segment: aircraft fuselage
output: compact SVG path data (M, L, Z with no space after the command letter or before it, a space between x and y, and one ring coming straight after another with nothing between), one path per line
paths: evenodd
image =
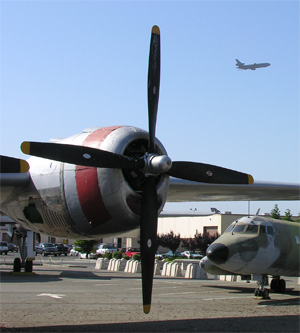
M259 275L288 276L299 276L300 266L300 223L272 219L265 217L255 216L253 217L244 217L232 223L229 227L215 242L211 244L207 250L207 257L210 262L218 268L229 273L244 275L248 275L255 274ZM201 266L205 269L205 263Z

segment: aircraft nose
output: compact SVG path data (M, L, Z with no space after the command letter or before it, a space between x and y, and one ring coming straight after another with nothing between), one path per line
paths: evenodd
M214 243L207 248L206 254L210 261L216 264L220 264L225 263L228 258L229 254L229 252L228 247L220 243Z

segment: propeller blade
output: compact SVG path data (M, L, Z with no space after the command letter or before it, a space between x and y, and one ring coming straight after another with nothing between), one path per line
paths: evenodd
M151 35L150 50L149 57L148 80L148 110L149 132L149 153L156 153L155 142L155 132L157 115L159 95L160 77L160 31L158 26L153 26Z
M28 142L23 142L21 146L22 152L26 154L72 164L81 165L90 167L107 168L135 169L140 166L143 160L136 160L126 156L98 149L82 146L64 144L50 143Z
M171 176L183 179L192 181L208 183L225 184L253 184L254 181L252 176L248 174L208 164L191 162L184 162L179 161L175 162L172 162L172 167L167 173Z
M158 211L157 202L156 179L154 176L147 177L142 189L142 203L141 210L140 233L141 256L142 276L142 283L143 305L144 313L148 314L150 312L151 304L155 257L157 237L157 225Z
M0 173L25 173L29 171L29 164L24 160L1 155L0 158Z

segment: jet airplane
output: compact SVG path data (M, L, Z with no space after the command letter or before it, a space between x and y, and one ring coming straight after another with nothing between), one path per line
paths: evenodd
M245 65L245 63L240 62L237 58L236 60L236 65L238 69L246 70L250 69L251 70L256 70L256 68L261 68L270 66L270 63L257 63Z
M271 290L278 292L285 292L285 280L279 277L284 276L300 277L300 223L273 219L269 217L254 216L241 218L233 222L222 235L209 246L206 253L207 256L203 258L200 264L203 269L209 273L219 275L240 275L248 280L252 278L257 281L259 287L254 292L255 296L263 298L269 298L269 292L265 287L268 283L268 276L272 275Z
M116 126L86 129L82 133L54 142L47 143L33 142L23 142L20 149L26 154L33 155L27 161L5 156L1 156L1 213L10 217L25 228L38 233L45 233L53 236L77 239L96 239L140 228L141 259L142 267L142 288L144 313L150 312L156 246L157 226L157 217L162 210L166 201L178 202L189 201L264 200L299 200L300 184L287 184L259 182L253 183L252 175L204 163L172 161L162 143L155 137L155 133L159 94L160 74L160 29L154 25L151 35L148 74L148 119L149 131L130 126Z

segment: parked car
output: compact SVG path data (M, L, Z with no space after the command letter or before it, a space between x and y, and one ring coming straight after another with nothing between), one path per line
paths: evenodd
M68 253L70 253L71 249L72 251L73 245L69 244L64 245L68 247Z
M190 259L199 259L203 258L203 255L200 255L198 252L194 251L186 251L182 252L182 255Z
M57 256L58 252L56 247L55 244L51 243L41 243L37 246L36 247L36 253L38 254L42 254L43 256L52 255Z
M69 248L63 244L55 244L55 245L57 249L57 254L59 255L63 255L67 256L67 255L69 252Z
M141 253L139 248L128 248L128 249L124 254L128 256L130 258L134 255L140 254L138 255L142 254Z
M7 255L9 250L8 245L9 244L5 241L1 241L0 244L0 254L4 254L3 253L6 255Z
M163 255L166 259L166 257L172 258L177 257L181 257L182 259L183 255L180 253L182 252L177 251L176 250L174 255L173 252L171 250L169 251L168 252L163 254Z
M163 259L163 255L160 253L156 252L155 257L155 259Z
M18 246L16 246L16 245L12 243L8 243L8 248L10 252L18 252Z
M78 256L79 252L76 250L74 245L73 245L69 252L70 254L70 256Z
M91 253L88 255L85 253L78 253L79 259L97 259L97 255L98 257L97 253Z
M101 254L102 255L106 253L112 253L117 251L117 249L113 247L113 244L100 244L97 249L96 252L97 254Z

